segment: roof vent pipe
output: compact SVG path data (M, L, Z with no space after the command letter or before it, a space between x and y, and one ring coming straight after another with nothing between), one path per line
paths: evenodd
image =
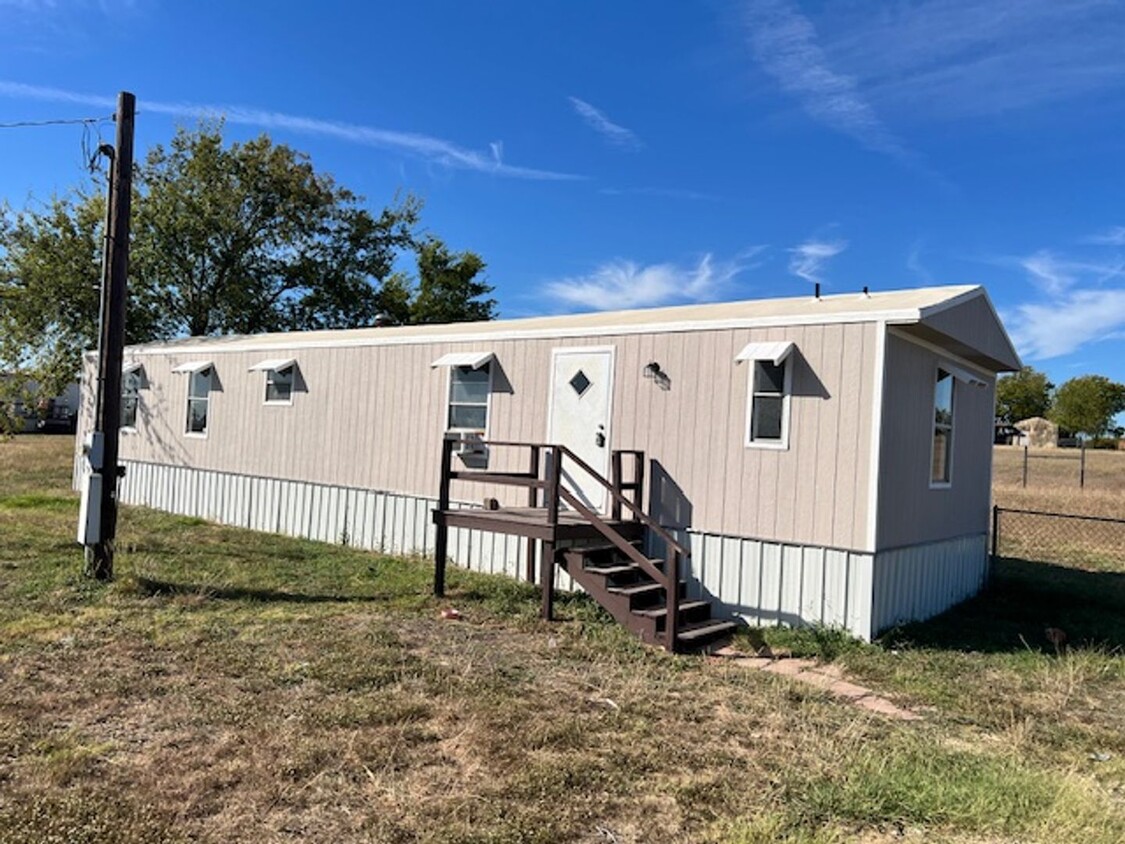
M867 285L866 284L863 288L863 292L862 290L864 297L869 296L869 289Z
M814 296L818 301L821 297L820 290L821 286L819 281L815 283L814 292Z

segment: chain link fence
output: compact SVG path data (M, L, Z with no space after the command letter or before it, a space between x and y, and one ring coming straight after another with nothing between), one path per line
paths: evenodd
M1125 519L1088 515L1067 514L1034 510L1014 509L995 506L993 510L992 535L992 556L1061 564L1105 571L1125 571Z

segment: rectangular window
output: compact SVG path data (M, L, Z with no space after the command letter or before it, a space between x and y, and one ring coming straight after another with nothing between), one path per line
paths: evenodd
M780 448L787 448L789 390L788 386L789 366L788 358L776 363L772 360L752 360L747 445Z
M190 373L189 378L187 417L187 425L186 432L190 434L206 434L208 427L209 393L211 389L212 367L207 367Z
M483 432L487 430L489 400L491 381L491 363L478 368L467 366L454 366L450 368L450 390L449 397L448 430L470 430Z
M139 400L139 393L141 381L141 375L139 369L123 372L122 379L122 400L120 422L120 427L124 429L135 429Z
M280 369L269 369L266 373L266 392L265 399L266 403L278 403L287 404L291 403L294 380L294 364Z
M951 481L951 470L954 416L954 375L946 370L939 367L936 377L934 400L934 421L931 468L931 485L948 485Z

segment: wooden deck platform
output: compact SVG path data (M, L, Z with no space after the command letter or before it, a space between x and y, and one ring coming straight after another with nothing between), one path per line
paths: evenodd
M496 510L474 509L464 509L434 510L434 524L450 527L465 528L519 536L551 543L567 540L585 540L604 539L603 534L579 514L571 510L559 509L557 525L549 524L547 508L511 507ZM628 539L640 539L643 534L643 526L639 521L606 519L606 523Z

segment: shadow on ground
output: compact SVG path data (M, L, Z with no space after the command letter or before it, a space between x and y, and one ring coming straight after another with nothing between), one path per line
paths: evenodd
M1064 631L1068 647L1097 647L1125 652L1125 573L1089 571L1021 559L1001 558L994 562L990 584L980 595L927 622L907 625L885 633L879 642L886 647L905 645L980 652L1006 652L1021 650L1052 652L1056 650L1047 633L1049 628Z
M245 601L271 603L315 604L323 603L369 603L377 599L369 596L338 594L312 594L242 587L216 586L205 584L181 583L143 577L136 577L136 591L146 595L177 596L197 596L217 600Z

